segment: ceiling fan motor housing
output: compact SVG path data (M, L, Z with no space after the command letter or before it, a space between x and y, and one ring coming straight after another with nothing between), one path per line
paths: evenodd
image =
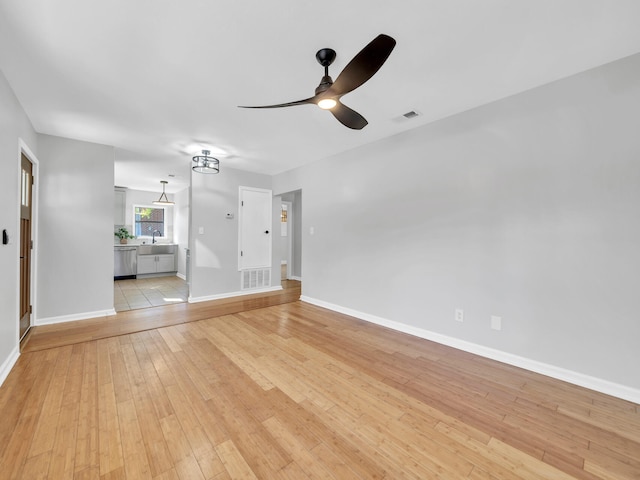
M316 58L319 64L325 68L325 73L321 80L320 84L318 86L315 90L315 94L317 95L325 91L330 88L333 84L333 80L328 73L328 67L332 64L336 57L336 53L335 50L328 48L323 48L316 53Z
M324 76L323 76L320 83L316 89L315 90L315 94L317 95L325 91L331 87L333 83L333 81L331 77L327 75L326 75Z
M323 48L316 53L316 58L318 62L321 65L326 68L332 64L336 57L336 53L335 50L328 48Z

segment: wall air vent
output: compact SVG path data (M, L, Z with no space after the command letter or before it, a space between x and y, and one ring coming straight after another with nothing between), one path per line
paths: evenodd
M265 269L257 269L245 270L241 271L241 290L248 290L260 288L270 287L271 269L267 268Z

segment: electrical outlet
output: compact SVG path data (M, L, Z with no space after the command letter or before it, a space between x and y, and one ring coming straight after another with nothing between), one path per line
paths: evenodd
M491 318L491 328L495 330L501 330L501 317L492 315Z
M463 309L455 309L455 320L459 322L463 322L464 318L464 313Z

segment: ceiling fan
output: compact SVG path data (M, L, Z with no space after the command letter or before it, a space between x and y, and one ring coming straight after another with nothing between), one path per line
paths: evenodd
M334 82L328 72L328 68L336 58L336 52L329 48L323 48L316 53L316 59L325 69L321 82L315 90L315 96L305 99L281 104L262 106L240 106L240 108L277 108L308 104L315 104L322 108L330 111L338 121L349 128L359 130L365 127L368 123L364 117L341 102L341 97L359 87L371 78L382 66L396 45L396 41L388 35L380 34L360 51L345 67Z

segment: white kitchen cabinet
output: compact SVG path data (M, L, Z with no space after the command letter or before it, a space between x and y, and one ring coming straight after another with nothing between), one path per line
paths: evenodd
M137 258L137 274L140 275L145 274L176 272L175 259L175 254L160 254L158 255L139 255Z
M157 267L157 273L170 272L176 271L175 262L175 254L159 254L161 255L156 255L157 259L156 263Z
M117 188L114 191L114 225L125 225L126 215L126 190Z
M156 255L142 255L137 257L137 274L142 274L157 273L157 268Z

